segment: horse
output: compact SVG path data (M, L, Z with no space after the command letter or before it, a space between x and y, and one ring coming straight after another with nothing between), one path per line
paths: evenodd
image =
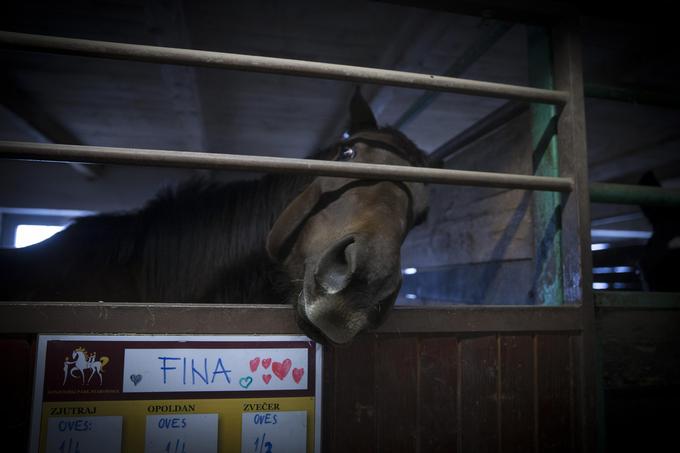
M680 281L677 277L677 269L680 262L680 210L676 207L651 205L642 203L639 206L644 216L652 227L652 235L643 243L639 241L625 243L621 245L617 244L609 249L593 251L593 269L601 269L627 268L631 271L609 275L607 278L615 290L620 284L625 290L663 292L675 292L680 291ZM639 186L661 187L660 182L651 170L642 175L638 182Z
M234 183L221 183L192 180L162 191L140 210L83 217L50 239L27 248L0 250L0 301L66 301L240 303L292 303L298 325L307 336L322 343L341 344L351 341L359 332L380 326L394 303L401 285L400 247L409 230L424 219L428 208L428 191L423 183L313 176L267 175L258 180ZM425 166L425 154L406 136L390 126L380 127L368 104L357 89L349 104L349 126L345 138L311 156L316 159L391 165Z
M653 228L652 235L644 246L639 258L640 275L643 288L649 291L680 291L680 283L677 270L680 262L680 210L676 207L662 207L642 204L640 207L643 213ZM655 187L661 187L660 183L652 171L646 173L640 178L639 185Z
M98 375L100 380L100 387L104 381L101 373L104 366L108 363L109 359L105 356L100 358L100 360L96 360L94 353L88 357L85 350L79 348L72 351L72 357L73 361L66 360L64 363L64 384L67 382L68 375L77 380L77 376L74 374L76 371L80 372L83 383L85 385L85 371L89 369L92 371L86 383L89 384L94 375ZM73 365L73 367L69 369L69 365Z

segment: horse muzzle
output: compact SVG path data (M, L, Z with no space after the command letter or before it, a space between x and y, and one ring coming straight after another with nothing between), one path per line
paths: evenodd
M311 334L318 339L319 335L335 344L343 344L352 340L359 332L379 325L393 304L401 285L398 256L395 263L385 263L376 256L374 249L365 243L370 239L359 235L347 235L331 245L316 258L306 262L303 288L297 302L298 323L306 333Z

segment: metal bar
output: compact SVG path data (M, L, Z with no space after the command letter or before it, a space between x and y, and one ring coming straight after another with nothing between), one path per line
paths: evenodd
M0 334L17 333L115 333L212 334L299 334L293 307L289 305L249 305L137 303L70 302L1 302L0 307ZM483 306L462 307L395 307L388 319L376 332L380 333L461 332L494 332L579 331L578 310L573 307L562 307L558 308L526 306L518 307Z
M589 187L591 202L644 205L670 207L680 207L680 190L638 185L633 185L606 183L591 183Z
M563 301L561 213L562 208L559 194L551 192L534 192L533 201L535 260L535 267L533 288L537 303L547 305L562 305ZM559 175L556 120L557 114L555 107L551 105L532 104L530 108L531 118L531 132L533 156L534 175L555 177ZM551 44L548 32L544 27L528 27L529 80L532 85L550 89L554 88Z
M613 224L626 222L639 220L644 218L643 212L631 212L629 213L617 215L600 218L591 220L591 228L599 227Z
M639 90L595 84L585 84L585 95L590 98L602 99L644 105L657 106L677 109L680 108L680 96L678 93L664 92L664 93Z
M513 24L502 22L498 22L485 30L472 45L468 47L460 57L445 71L443 75L449 77L459 77L497 42L505 33L511 29ZM408 124L431 104L438 97L440 93L430 92L425 92L399 117L393 125L396 129L401 129Z
M0 77L0 105L19 122L25 125L33 139L50 143L80 144L80 140L57 119L20 89L13 79L3 73ZM93 180L99 177L102 167L73 162L67 164L72 168L87 179Z
M604 291L596 291L594 294L595 306L599 308L616 309L666 310L680 310L680 293L660 292Z
M435 167L442 167L445 161L458 151L471 144L504 125L521 114L527 111L529 107L527 103L515 101L509 101L456 136L446 142L433 151L428 157L428 165Z
M572 190L572 179L565 178L454 170L437 169L405 166L383 165L314 160L177 151L127 148L101 147L90 147L74 145L60 145L24 142L0 141L0 157L28 160L61 161L81 161L107 163L175 167L305 174L371 179L414 181L443 184L568 192Z
M566 102L567 94L563 92L503 84L468 80L424 74L297 60L186 49L150 46L37 35L0 31L0 47L117 59L251 71L331 79L451 92L488 97L495 97L561 105Z

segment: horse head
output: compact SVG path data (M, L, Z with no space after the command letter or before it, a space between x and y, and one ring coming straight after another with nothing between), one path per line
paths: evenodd
M427 191L423 183L352 179L335 177L317 177L288 205L275 222L267 237L267 250L272 258L283 265L289 279L296 283L292 291L298 324L308 336L322 342L347 343L360 331L379 326L394 303L401 285L400 247L409 230L426 216L428 199ZM350 125L347 138L332 146L320 158L349 162L414 166L424 166L424 154L400 132L390 128L379 128L369 105L357 91L350 104Z

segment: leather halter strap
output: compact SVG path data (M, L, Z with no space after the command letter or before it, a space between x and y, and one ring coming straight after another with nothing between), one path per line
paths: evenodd
M408 199L407 216L407 230L413 227L416 217L414 210L414 196L410 188L403 181L353 179L348 182L331 189L322 190L312 208L307 211L305 216L289 234L279 248L277 255L277 259L288 255L301 231L309 219L323 210L349 190L359 187L365 187L384 182L392 183L405 193ZM393 143L384 140L385 134L373 133L369 131L358 133L339 143L340 146L350 146L357 143L363 143L373 147L382 149L394 154L410 166L412 165L406 153Z

